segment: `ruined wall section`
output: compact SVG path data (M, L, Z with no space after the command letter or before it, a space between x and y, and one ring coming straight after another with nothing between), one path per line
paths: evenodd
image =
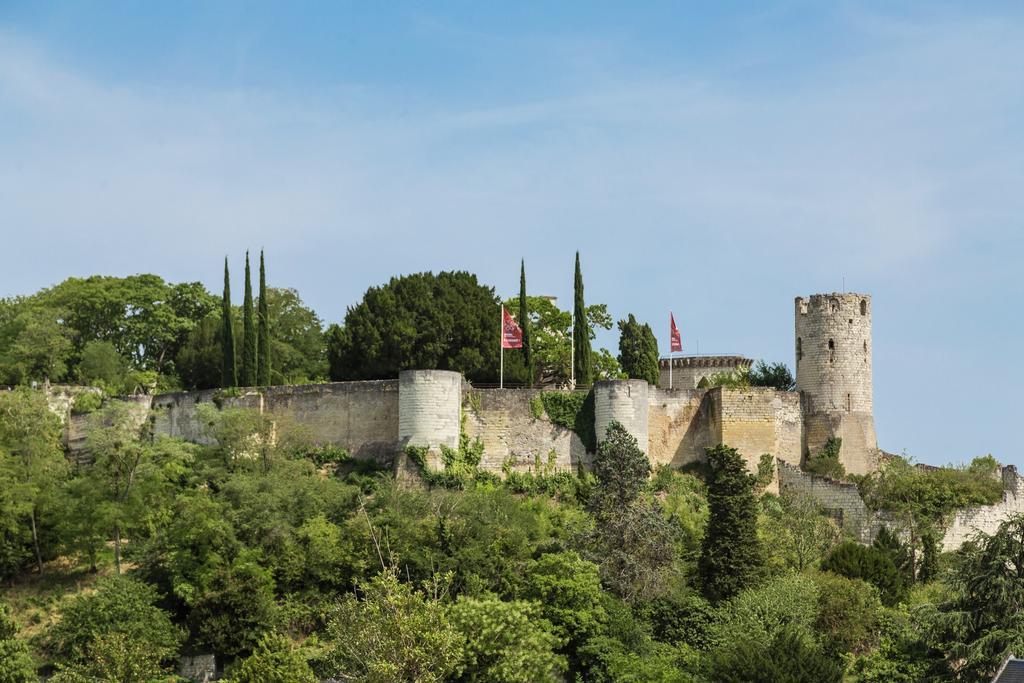
M618 422L636 439L640 448L644 453L648 453L649 385L645 380L632 379L601 381L594 384L595 418L595 427L598 443L604 440L609 425L613 422Z
M946 551L955 550L979 532L990 534L994 533L1002 523L1011 517L1024 513L1024 482L1014 466L1005 466L1002 471L1002 478L1004 490L1002 502L989 506L981 506L960 511L947 527L941 543L941 550Z
M589 464L590 460L583 443L573 431L553 423L543 414L537 419L531 404L542 391L535 389L474 389L466 385L463 397L464 430L471 441L478 439L483 443L484 451L480 466L487 471L501 473L506 465L513 471L527 472L578 471L581 466Z
M808 496L814 500L847 531L862 543L870 543L877 532L878 522L861 497L855 484L837 481L805 472L798 467L776 459L780 494L801 495Z

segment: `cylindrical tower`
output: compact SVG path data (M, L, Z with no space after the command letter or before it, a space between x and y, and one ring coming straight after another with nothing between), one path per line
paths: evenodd
M873 470L877 446L873 418L871 314L871 299L869 295L848 293L832 293L798 297L795 301L796 373L797 390L801 393L804 416L804 454L818 452L829 437L843 438L840 458L849 473L862 474Z
M439 451L441 446L457 450L459 442L461 395L461 373L437 370L410 370L399 373L399 422L398 435L401 448L409 446L428 448L428 463L433 467L440 466Z
M649 407L648 398L649 386L646 380L632 379L630 380L619 380L599 381L594 384L595 429L598 443L604 440L608 426L613 422L619 422L637 440L639 447L644 453L648 453L648 417Z

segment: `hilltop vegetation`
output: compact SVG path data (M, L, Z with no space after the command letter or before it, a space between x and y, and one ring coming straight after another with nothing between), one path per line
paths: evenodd
M148 422L114 404L93 413L91 464L70 465L63 458L55 424L40 393L25 389L0 395L0 504L4 510L0 562L10 617L0 621L0 659L11 680L32 680L33 671L53 671L55 681L167 681L182 652L216 652L233 681L310 681L325 678L378 681L743 681L756 679L786 681L913 681L932 674L939 680L982 681L1022 636L1014 616L1021 578L1007 561L1024 542L1024 523L1017 520L954 556L932 556L915 566L901 537L886 531L872 549L845 542L837 525L808 499L756 494L757 480L728 446L712 450L706 480L663 467L654 472L631 436L615 424L596 453L592 474L541 472L500 478L476 472L471 452L451 455L455 469L425 488L397 486L391 474L353 463L343 452L310 444L299 427L238 408L204 413L203 420L218 445L202 447L150 434ZM918 501L923 520L932 514L928 499ZM875 492L895 485L895 472Z

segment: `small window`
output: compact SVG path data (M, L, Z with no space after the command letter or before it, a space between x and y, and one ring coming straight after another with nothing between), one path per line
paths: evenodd
M862 316L866 315L867 311L867 301L863 298L860 302L860 313Z
M829 355L829 361L830 363L834 362L835 358L835 344L833 339L830 339L828 343Z
M796 351L797 361L802 360L802 338L798 338L797 341Z
M852 397L850 393L847 393L846 398L846 409L849 413L852 409Z
M832 298L830 302L831 306L831 312L838 312L840 309L840 301L836 298Z

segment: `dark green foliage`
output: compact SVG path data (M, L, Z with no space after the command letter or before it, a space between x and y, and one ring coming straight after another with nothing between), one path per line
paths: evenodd
M939 552L937 535L933 530L929 529L921 535L922 557L921 565L918 570L917 580L923 583L927 583L936 579L939 573Z
M914 582L914 573L913 560L910 550L888 526L882 525L872 544L873 548L880 550L888 556L904 578L904 583L908 585Z
M640 324L633 315L629 314L627 320L619 320L618 325L620 335L618 360L623 372L630 378L646 380L650 384L657 386L659 379L659 361L657 340L653 332L648 324Z
M710 649L709 629L715 618L715 609L699 594L687 590L679 593L663 595L635 605L635 611L649 626L653 637L662 642L675 645L682 644L700 650Z
M876 548L863 546L852 541L848 541L836 547L832 551L821 563L821 569L854 579L861 579L875 586L880 592L883 603L890 606L896 604L903 596L905 591L903 578L887 553Z
M271 349L269 309L264 257L262 249L260 255L260 270L258 312L258 336L257 385L262 386L267 386L271 384Z
M934 638L958 680L981 683L990 681L1006 654L1024 652L1024 520L1024 516L1016 516L1002 523L992 536L979 535L959 551L956 564L948 579L954 595L939 607L940 613L934 628Z
M594 409L594 395L592 390L587 392L566 392L548 391L542 392L539 396L549 420L553 423L574 431L580 438L588 452L595 452L597 443L594 425L595 414Z
M600 511L612 511L621 509L634 501L646 485L651 473L650 461L644 452L640 449L636 439L619 422L612 422L598 447L593 463L593 472L597 481L594 493L591 499L591 508Z
M852 579L829 572L818 572L812 576L819 589L818 593L819 613L815 623L816 631L821 634L821 641L826 652L837 657L847 653L859 654L868 650L876 641L882 607L876 588L861 579Z
M531 324L529 313L529 309L526 286L525 269L525 261L521 260L521 268L519 302L518 316L517 321L522 331L522 356L527 378L527 386L532 387L536 379L536 371L532 351Z
M580 264L579 251L576 255L574 282L574 307L573 330L574 358L574 378L577 386L590 386L594 381L592 353L590 339L591 330L588 320L584 297L584 287Z
M176 657L184 635L180 629L172 624L169 614L157 606L161 597L150 585L124 577L101 580L96 592L75 598L64 610L60 622L51 629L47 636L49 648L56 660L64 664L86 663L95 657L97 647L113 644L112 638L121 637L141 647L149 660L159 665L170 665Z
M789 628L779 633L768 647L753 641L741 642L711 658L708 680L712 683L749 683L754 680L763 683L841 683L843 674L843 668L841 662L824 654L807 635L795 629Z
M388 284L368 289L361 302L347 311L344 326L330 330L328 336L328 351L331 379L338 380L393 378L404 369L435 369L461 371L472 381L497 381L499 332L497 324L498 301L492 289L478 283L475 275L464 272L443 272L436 275L428 272L392 278Z
M710 478L708 482L708 497L710 516L702 544L698 567L703 592L708 599L715 602L730 598L755 582L759 575L764 561L757 534L757 500L754 494L754 478L748 473L743 459L736 449L721 445L707 450Z
M793 391L797 385L790 370L784 363L778 362L770 365L761 360L749 371L749 385L754 386L769 387L783 391Z
M233 321L233 315L231 303L230 283L227 258L225 258L224 273L224 281L221 311L221 346L222 350L221 361L221 387L232 387L237 386L238 382L236 366Z
M174 360L183 386L192 389L209 389L223 386L222 366L224 348L222 344L223 327L220 313L214 312L203 318L190 333Z
M242 385L246 387L252 387L257 385L258 369L258 341L254 307L253 302L249 255L246 251L245 261L243 317L242 364L241 373L239 378Z
M270 572L258 564L252 553L242 553L231 565L219 567L208 581L208 585L196 601L189 615L189 626L195 643L214 652L231 656L252 651L267 632L273 630L276 622L276 607L274 603L274 583Z
M839 458L843 439L835 437L829 437L819 453L808 455L804 467L805 471L835 480L842 480L846 475L845 469Z
M84 344L78 368L78 374L81 381L86 384L101 387L113 394L124 392L125 377L127 370L125 363L112 342L94 340Z

